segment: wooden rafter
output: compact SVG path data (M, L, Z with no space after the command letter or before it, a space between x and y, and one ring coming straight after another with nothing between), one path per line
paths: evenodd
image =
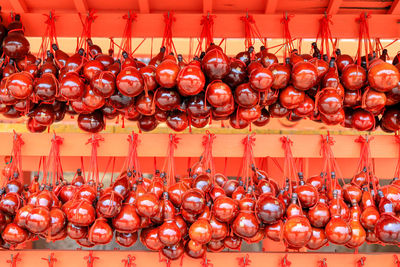
M394 0L388 12L390 14L400 14L400 0Z
M203 0L203 14L205 14L209 12L212 13L213 5L213 4L212 0Z
M265 10L265 14L274 14L276 10L278 2L278 0L267 0L266 3Z
M329 3L327 10L327 14L333 15L338 13L340 7L342 3L342 0L330 0Z
M149 0L138 0L139 8L140 13L144 13L145 14L150 13L150 11Z
M28 12L28 8L24 0L9 0L10 3L13 9L16 13L26 13Z
M86 0L73 0L74 2L75 7L78 12L81 13L85 13L89 11L88 5Z

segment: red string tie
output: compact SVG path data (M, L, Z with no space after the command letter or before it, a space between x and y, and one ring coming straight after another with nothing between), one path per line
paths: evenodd
M136 264L133 262L136 260L135 256L131 256L130 253L127 257L127 259L123 259L122 262L124 263L124 267L136 267Z
M49 258L42 258L42 260L45 260L48 264L49 267L54 267L55 262L57 262L57 259L54 257L54 253L52 253L47 257Z
M94 262L97 258L98 259L100 258L98 257L93 256L93 251L90 251L88 256L85 256L84 259L87 260L87 267L92 267L94 266Z
M14 257L14 254L11 254L11 259L6 261L8 262L7 263L11 264L10 265L10 267L15 267L17 266L17 262L21 261L21 258L19 257L20 255L20 253L17 253Z
M205 253L204 255L201 262L201 266L204 267L213 267L213 265L209 259L207 257Z
M367 257L361 257L357 262L357 267L361 267L364 266L366 258Z
M249 258L249 254L247 254L243 257L241 257L237 258L239 266L241 267L245 267L250 265L251 264L251 260Z
M281 263L281 267L290 267L291 265L291 263L288 259L286 254L285 257L282 258Z
M318 267L327 267L326 258L322 258L324 259L320 259L318 262Z
M400 267L400 262L397 255L393 255L395 260L395 264L399 267Z

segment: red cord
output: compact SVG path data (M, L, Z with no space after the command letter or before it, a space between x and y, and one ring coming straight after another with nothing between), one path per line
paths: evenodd
M81 47L82 49L84 45L84 50L87 51L88 51L87 43L86 40L90 38L91 38L91 28L92 24L95 20L98 17L96 16L95 15L96 11L94 9L90 9L90 10L87 15L85 20L83 20L81 13L79 13L79 17L81 21L83 27L81 35L77 40L77 42L76 53Z
M128 14L125 14L122 18L126 20L126 23L125 28L123 33L119 51L117 57L119 58L122 52L123 51L127 52L130 55L132 52L132 25L135 20L136 22L137 14L132 11L128 11Z
M89 167L89 171L88 180L86 181L94 180L97 188L98 184L99 186L99 176L97 150L99 146L100 141L104 141L104 138L102 137L98 134L93 134L91 138L90 137L86 144L91 144L92 149L91 152L91 158Z
M357 264L356 262L357 267L361 267L364 266L366 259L366 257L361 257L357 262Z
M162 44L166 49L166 54L173 52L174 52L176 56L177 54L172 38L172 25L175 20L176 22L176 18L173 16L173 12L169 12L171 11L164 13L164 21L165 25L163 37Z
M245 36L245 46L247 50L250 46L254 46L255 40L257 38L259 39L262 44L266 47L266 43L265 39L263 39L259 30L257 26L254 18L252 15L246 14L246 16L243 16L239 18L244 22Z
M241 267L243 267L250 266L251 262L249 255L250 254L247 254L243 257L239 257L237 258L238 262L238 265Z
M85 256L84 259L87 260L87 267L94 267L94 262L97 258L98 259L100 258L98 257L93 256L93 251L90 251L88 256Z
M291 19L294 15L289 15L286 13L284 13L281 22L284 25L283 30L283 34L285 42L284 47L284 58L286 58L291 52L294 48L293 40L290 33L289 27L289 23Z
M395 263L397 266L398 267L400 267L400 262L397 255L394 255Z
M326 258L324 258L320 260L318 262L318 267L327 267Z
M11 175L12 175L16 172L18 172L18 178L22 183L22 174L23 176L22 167L21 151L23 144L24 146L24 142L22 139L21 134L17 134L14 130L14 134L13 139L12 158L11 167L10 165Z
M14 257L14 254L11 254L11 259L6 261L8 262L7 263L11 264L10 265L10 267L15 267L17 266L17 262L21 261L21 258L19 257L20 255L18 252Z
M47 262L49 267L54 267L55 263L56 261L57 263L57 259L54 257L54 253L51 253L48 258L41 258L41 259L46 261Z
M131 256L130 253L127 257L127 259L123 259L122 262L124 263L124 267L136 267L136 264L133 262L136 260L135 256Z
M57 180L58 182L61 176L62 179L63 175L63 172L61 164L60 151L60 146L61 146L63 142L63 138L62 138L54 133L54 135L52 139L51 140L51 146L48 158L47 157L46 168L44 164L43 168L44 172L43 177L43 184L45 184L49 183L55 185ZM50 178L51 175L52 177L52 181L48 181L48 177ZM50 168L52 168L51 172Z
M210 45L210 44L214 42L213 37L213 29L214 21L213 19L217 16L208 14L209 15L203 15L201 21L200 20L200 25L202 25L202 29L200 35L199 42L195 52L195 55L199 56L201 52L206 50ZM203 49L203 45L204 43L204 47Z
M291 265L291 263L288 259L286 254L282 259L281 262L281 267L290 267Z

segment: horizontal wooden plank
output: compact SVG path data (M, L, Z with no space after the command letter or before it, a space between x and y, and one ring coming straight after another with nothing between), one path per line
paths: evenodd
M97 18L92 26L92 37L117 37L121 36L126 22L122 17L125 13L99 13ZM244 30L243 23L239 18L244 14L216 14L214 21L214 37L239 38L244 38ZM400 19L400 15L390 14L373 14L370 20L370 37L391 38L397 38L399 35L399 28L397 23ZM164 25L163 14L152 14L138 14L137 22L133 23L132 31L134 37L159 37L163 36ZM314 38L317 36L319 21L323 14L297 14L290 20L290 29L293 37ZM201 30L200 22L202 14L192 14L181 13L173 15L177 18L172 30L174 37L199 37ZM332 16L332 23L331 28L332 36L343 38L353 38L358 36L359 24L355 21L359 14L338 14ZM262 37L277 38L282 38L282 33L281 14L255 14L254 18L257 23L260 33ZM56 24L57 30L57 35L61 37L77 37L81 31L82 26L77 13L67 13L57 12L58 17ZM26 29L26 36L42 36L44 31L43 23L44 19L42 13L26 13L21 15Z
M365 266L395 266L395 260L392 253L256 253L223 252L219 253L207 253L207 258L213 266L240 266L237 261L246 256L251 261L250 266L281 266L282 259L286 256L292 267L301 267L318 266L318 262L325 258L327 266L332 267L350 267L357 266L357 261L362 257L366 257ZM6 267L6 261L11 258L11 254L15 255L19 253L18 267L45 266L48 264L42 258L48 258L52 252L57 260L55 266L59 267L82 266L86 266L88 258L87 257L91 252L81 250L77 251L59 250L26 250L24 251L0 251L0 257L1 265ZM163 267L167 266L165 261L160 261L158 252L130 251L92 251L92 257L97 257L94 261L94 266L98 267L119 266L124 266L123 260L127 259L128 255L135 257L134 262L137 266L142 266ZM195 259L185 256L182 262L184 266L201 266L201 259ZM180 260L175 260L171 266L180 266Z
M213 153L215 157L241 157L243 154L243 147L242 140L248 135L242 134L218 134L214 142L213 149ZM138 153L140 157L165 157L169 138L168 134L139 134L140 144L138 148ZM294 157L313 158L320 158L320 136L316 135L288 135L293 142L292 150ZM61 156L89 156L91 152L91 146L86 144L91 134L69 133L58 134L65 140L60 149ZM254 157L284 157L281 140L282 135L273 134L269 135L261 135L256 135L254 150ZM35 156L48 155L53 134L39 134L25 133L21 136L25 143L22 149L22 155L27 156ZM127 155L128 147L127 134L107 134L100 135L105 139L100 144L98 151L98 156L107 156L124 157ZM180 157L196 157L200 156L203 150L202 144L203 134L176 134L180 139L178 146L175 152L175 156ZM371 142L371 153L373 158L397 158L398 154L398 147L393 136L387 135L376 135ZM334 136L335 144L333 148L333 152L337 158L359 158L360 144L355 142L356 136L343 136ZM10 133L0 133L0 139L3 143L0 147L0 155L7 155L11 152L13 135Z

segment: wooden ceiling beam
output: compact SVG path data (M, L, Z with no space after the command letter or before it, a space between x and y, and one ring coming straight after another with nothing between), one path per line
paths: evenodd
M89 10L88 5L86 0L73 0L75 7L77 11L77 12L82 13L87 13Z
M11 5L13 9L16 13L26 13L28 12L28 8L24 0L9 0L9 2Z
M145 14L150 13L150 9L149 0L138 0L139 9L140 13L141 13Z
M400 14L400 0L394 0L388 12L388 14Z
M342 3L342 0L330 0L328 6L327 10L327 14L333 15L338 13L340 7Z
M267 0L266 3L265 8L265 12L263 13L268 14L274 14L276 10L278 2L278 0Z
M203 0L203 14L207 14L208 12L212 13L213 7L213 1L211 0Z

